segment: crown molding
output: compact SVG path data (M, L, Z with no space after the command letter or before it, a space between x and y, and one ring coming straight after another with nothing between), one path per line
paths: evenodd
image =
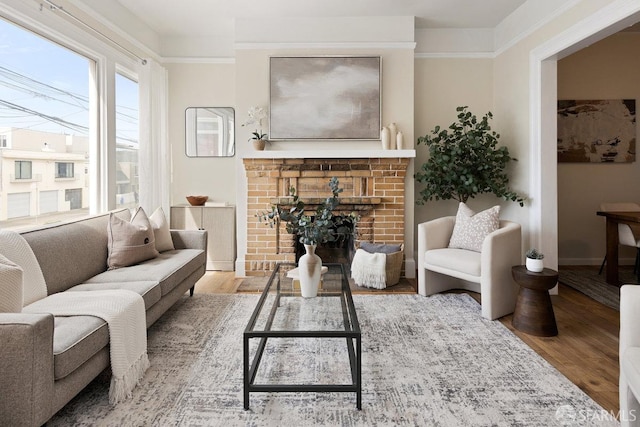
M198 64L235 64L236 60L235 57L162 57L161 62L165 64L170 63Z
M514 46L518 43L537 31L575 6L583 0L567 0L566 2L536 21L524 26L520 23L517 28L522 28L522 31L514 33L503 42L498 39L501 33L508 33L507 27L511 20L516 19L518 14L525 14L524 19L531 19L531 15L526 13L523 7L519 8L494 28L494 40L495 46L494 50L495 56L498 56ZM533 5L530 7L536 7L531 0L522 6Z
M414 50L416 46L416 42L307 42L303 43L289 42L271 42L267 43L235 43L233 47L237 50L290 49L407 49Z
M415 56L416 59L494 59L496 56L494 52L434 52L432 53L416 53Z

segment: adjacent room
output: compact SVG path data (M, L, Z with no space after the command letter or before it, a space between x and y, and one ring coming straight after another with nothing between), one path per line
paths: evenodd
M456 0L337 2L331 0L195 1L3 0L0 9L0 426L123 425L237 426L254 425L580 426L640 425L640 286L640 169L636 156L640 3L627 0Z

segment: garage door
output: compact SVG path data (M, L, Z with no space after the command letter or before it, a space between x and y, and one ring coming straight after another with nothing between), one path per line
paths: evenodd
M30 216L30 195L29 191L24 193L18 193L8 194L7 203L8 201L7 214L8 218L12 218L25 217Z
M53 190L51 191L44 191L40 192L40 213L42 214L46 213L55 212L58 210L58 190Z

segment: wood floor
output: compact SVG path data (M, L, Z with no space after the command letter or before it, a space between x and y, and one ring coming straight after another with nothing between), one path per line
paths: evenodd
M551 296L559 332L557 337L539 337L531 336L514 329L511 323L511 315L503 317L499 320L524 342L556 368L606 410L615 413L619 411L618 388L619 364L618 359L619 316L618 312L564 285L560 285L558 296ZM196 284L195 293L234 293L242 280L235 277L235 272L207 272L203 278ZM477 300L481 299L478 294L469 292Z

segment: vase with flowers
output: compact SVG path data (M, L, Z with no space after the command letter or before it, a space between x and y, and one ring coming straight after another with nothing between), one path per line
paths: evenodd
M265 107L251 107L248 111L248 118L246 122L241 125L244 126L248 126L255 125L256 129L252 132L251 136L247 141L253 141L254 148L260 151L264 150L267 142L269 142L266 138L267 134L262 132L263 121L267 119L267 113Z
M305 211L305 202L300 199L293 186L289 190L292 201L290 206L272 205L270 211L257 214L260 221L272 227L277 227L282 222L286 222L286 231L296 236L299 242L305 246L306 254L302 255L298 261L302 297L316 297L320 281L322 261L315 253L316 245L342 240L347 233L352 233L359 217L354 213L346 216L334 215L333 212L339 204L339 194L344 190L339 187L339 180L335 177L330 179L329 184L332 194L319 204L312 215Z

